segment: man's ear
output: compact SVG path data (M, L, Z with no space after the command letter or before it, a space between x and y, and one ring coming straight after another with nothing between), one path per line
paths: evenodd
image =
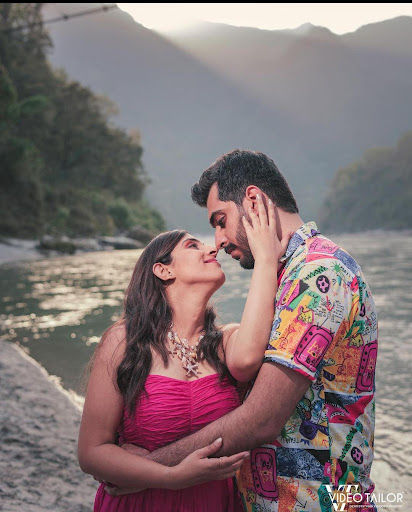
M158 262L153 265L152 270L155 275L160 279L164 281L166 281L175 277L173 271L167 266L159 262Z
M258 209L257 208L257 195L260 194L263 198L263 193L259 187L252 185L250 185L246 188L245 195L243 202L243 206L246 211L250 207L254 210Z

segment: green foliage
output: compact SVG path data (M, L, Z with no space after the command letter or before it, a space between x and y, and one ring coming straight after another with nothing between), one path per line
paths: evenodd
M116 108L108 99L96 95L89 89L74 81L70 81L63 71L54 72L47 63L46 54L51 47L51 42L41 23L41 4L0 4L0 157L2 164L0 171L0 234L32 237L45 233L77 235L112 234L118 230L124 230L136 223L158 230L165 226L160 214L149 207L142 197L149 180L141 162L142 148L138 138L111 125L109 118Z
M145 200L134 202L135 203L128 202L123 198L119 198L110 203L109 208L109 212L116 226L120 230L129 230L133 225L138 225L152 232L161 231L165 229L165 224L161 215L148 204Z
M359 231L369 229L403 229L410 228L412 221L412 130L401 138L395 148L376 148L366 151L361 160L344 169L340 169L335 176L324 204L321 217L321 225L323 230L336 232L351 231Z
M133 225L132 213L129 205L123 198L119 198L112 202L109 206L109 212L117 228L121 230L125 230L129 228Z

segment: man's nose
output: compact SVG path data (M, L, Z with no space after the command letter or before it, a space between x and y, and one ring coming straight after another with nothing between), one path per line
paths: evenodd
M223 230L218 227L215 231L215 244L218 251L223 248L227 245L228 241L223 231Z

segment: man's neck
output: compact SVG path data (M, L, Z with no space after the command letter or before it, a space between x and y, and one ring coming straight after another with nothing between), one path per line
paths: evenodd
M281 240L285 234L289 233L293 233L297 231L304 223L299 214L297 213L289 213L282 210L278 208L277 210L278 214L279 221L278 226L278 235Z

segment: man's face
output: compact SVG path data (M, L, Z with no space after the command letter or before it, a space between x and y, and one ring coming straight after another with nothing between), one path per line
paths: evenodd
M254 266L254 259L249 247L246 233L241 219L244 214L248 220L249 217L241 206L239 207L232 201L221 201L218 196L218 187L216 182L210 190L207 202L208 215L210 223L215 230L215 242L217 250L224 248L226 253L231 255L231 257L239 261L240 265L246 269L252 269Z

